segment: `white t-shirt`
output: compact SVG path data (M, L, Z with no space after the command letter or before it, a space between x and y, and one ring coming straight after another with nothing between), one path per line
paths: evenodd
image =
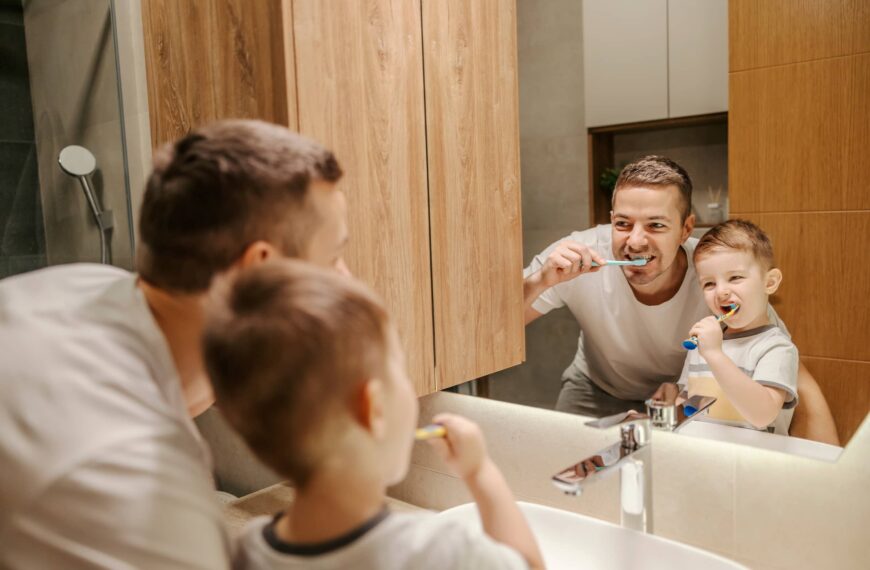
M698 284L692 257L697 238L689 238L683 246L688 259L688 269L679 290L670 300L655 306L644 305L636 299L620 267L606 267L593 274L586 274L548 289L532 304L532 308L543 314L564 306L570 310L580 325L581 330L576 356L565 372L565 377L579 378L581 374L589 377L595 384L614 397L629 400L642 400L648 398L662 382L673 382L678 378L686 356L682 343L693 324L710 314ZM611 225L601 225L584 231L577 231L553 244L536 256L524 272L524 278L539 270L550 253L560 242L569 239L588 246L605 258L612 258Z
M774 433L787 436L793 413L793 408L798 404L797 379L799 360L797 348L783 331L771 324L757 329L724 335L722 347L724 354L748 376L758 383L785 391L786 395L783 407L771 427ZM708 364L698 350L688 352L678 385L687 390L690 397L697 394L716 397L717 401L711 406L707 414L699 416L698 420L754 429L733 406L719 386Z
M241 570L288 570L295 569L340 570L440 570L444 569L495 570L527 569L528 565L519 553L507 546L496 542L479 530L431 514L390 513L384 518L380 518L356 532L318 548L307 547L308 552L301 555L302 548L283 543L274 536L273 518L265 516L256 518L249 522L240 541L234 568Z
M208 453L187 411L169 348L150 311L133 274L103 265L77 264L46 269L0 281L0 537L0 568L223 568L229 565L228 545L219 507L214 495Z

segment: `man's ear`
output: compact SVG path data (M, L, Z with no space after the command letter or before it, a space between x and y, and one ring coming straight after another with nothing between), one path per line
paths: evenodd
M778 289L782 281L783 276L781 271L777 268L772 268L767 273L765 280L765 289L767 294L770 295L774 294Z
M373 378L364 382L358 391L353 403L353 415L357 422L376 439L382 439L386 434L386 423L384 415L385 409L385 400L384 383L379 379Z
M692 212L687 217L682 226L681 243L685 243L686 240L690 237L695 226L696 220L695 216Z
M263 240L257 240L247 246L235 265L239 268L243 269L251 267L257 264L279 256L278 250L271 244Z

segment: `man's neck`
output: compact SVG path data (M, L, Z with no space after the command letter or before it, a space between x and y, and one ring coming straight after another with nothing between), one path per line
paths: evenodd
M358 528L378 514L384 508L386 497L385 489L380 479L373 473L366 474L364 469L349 465L339 459L339 463L320 469L316 477L307 483L304 489L297 490L296 496L292 504L277 522L275 532L281 540L292 543L313 544L328 541L345 535Z
M202 413L212 404L214 399L212 389L205 373L200 346L203 323L202 294L180 294L172 293L154 286L140 279L137 285L143 293L147 303L157 323L167 342L180 379L182 392L190 415L194 417Z
M644 285L636 285L629 283L635 297L640 303L651 306L662 304L675 296L681 287L686 275L688 267L688 258L684 249L680 247L674 261L668 269L651 283Z

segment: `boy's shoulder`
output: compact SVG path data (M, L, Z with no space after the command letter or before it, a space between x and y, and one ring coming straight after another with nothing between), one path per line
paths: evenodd
M246 528L237 548L237 564L239 568L262 570L269 569L352 567L362 569L388 568L428 569L460 567L479 568L527 568L525 561L516 551L491 539L478 528L426 512L416 513L392 513L351 543L310 556L303 556L268 540L268 526L273 523L272 517L259 517L251 521Z

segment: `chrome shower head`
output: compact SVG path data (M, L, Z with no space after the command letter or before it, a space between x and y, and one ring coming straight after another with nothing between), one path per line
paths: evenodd
M81 146L74 145L70 145L61 150L58 156L58 162L62 170L69 175L76 177L88 176L96 170L96 160L93 154L87 149Z

